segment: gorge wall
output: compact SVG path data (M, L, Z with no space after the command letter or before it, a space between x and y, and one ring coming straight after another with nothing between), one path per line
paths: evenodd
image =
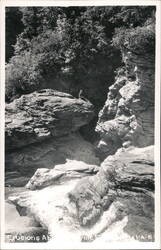
M96 130L100 135L101 139L98 144L98 150L103 158L116 152L117 149L121 147L128 147L131 145L139 147L145 147L154 144L154 113L155 69L155 53L145 53L144 50L141 52L133 51L130 49L124 47L122 50L122 56L125 66L118 71L114 84L110 86L105 105L99 114L99 119L97 123Z
M153 156L154 132L154 101L155 79L155 54L153 50L148 51L136 51L130 48L130 44L126 43L126 47L122 46L122 55L124 66L118 70L114 84L109 89L106 102L99 114L96 130L100 135L102 139L97 143L98 154L102 160L105 159L101 165L99 172L94 176L81 179L74 189L70 192L69 197L72 202L76 205L80 224L84 227L89 227L97 224L101 226L93 230L91 235L88 231L83 237L83 241L93 241L99 236L107 234L106 230L110 227L111 221L115 221L120 220L127 215L128 221L124 229L131 237L138 238L139 240L148 241L148 234L152 240L154 240L154 160ZM105 211L110 211L111 208L114 212L110 215Z

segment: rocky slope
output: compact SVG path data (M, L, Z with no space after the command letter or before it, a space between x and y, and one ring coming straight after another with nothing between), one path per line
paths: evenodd
M122 55L125 66L118 71L115 82L109 89L107 100L103 108L99 114L99 119L95 130L101 135L101 139L98 144L98 150L103 158L116 152L117 149L123 146L127 147L131 145L138 147L143 147L154 144L154 101L155 67L155 55L152 53L144 53L144 51L138 53L129 49L124 47L122 51Z

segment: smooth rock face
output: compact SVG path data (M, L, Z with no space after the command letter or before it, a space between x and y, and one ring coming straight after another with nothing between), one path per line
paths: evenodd
M69 197L70 199L76 206L80 223L84 226L88 226L97 222L103 213L110 207L112 203L118 201L123 204L126 211L126 215L128 215L128 221L125 230L128 234L134 237L141 237L142 234L146 242L147 239L147 235L151 234L151 240L154 239L154 168L153 145L142 149L132 148L128 150L120 150L116 155L108 157L102 164L99 172L95 176L82 178L77 184L75 188L70 192ZM102 228L106 227L106 221L102 226ZM122 209L120 206L119 210Z
M89 143L82 138L78 133L74 133L69 135L58 138L53 138L44 141L40 143L35 143L22 148L12 152L6 152L5 162L6 161L5 165L7 173L6 178L6 185L18 185L18 182L22 187L22 175L24 178L28 177L28 180L25 179L24 186L27 182L35 172L38 168L42 168L53 169L57 165L66 163L67 159L71 160L82 161L87 164L99 165L100 161L95 155L94 147ZM20 182L17 181L13 183L10 177L10 172L13 178L19 178ZM13 177L13 171L17 171Z
M56 165L54 169L46 169L48 168L37 169L37 170L34 175L27 184L26 188L33 190L37 189L41 189L47 186L57 184L63 184L66 180L81 178L85 176L92 175L97 173L99 169L100 168L95 165L89 165L84 163L84 162L73 160L69 160L65 163L66 164Z
M51 137L59 137L70 133L78 130L82 126L88 123L93 118L94 114L93 106L90 102L79 99L74 98L69 94L63 93L49 89L45 89L30 94L21 96L19 99L15 99L12 103L6 105L6 113L5 142L6 150L14 150L33 143L42 141Z
M97 146L100 156L104 159L109 155L113 154L121 147L128 147L131 145L138 147L145 147L154 144L154 104L155 64L154 54L136 54L126 49L122 53L123 60L125 64L125 70L119 71L117 75L114 83L109 89L107 100L103 108L99 114L99 119L95 130L100 134L101 138Z

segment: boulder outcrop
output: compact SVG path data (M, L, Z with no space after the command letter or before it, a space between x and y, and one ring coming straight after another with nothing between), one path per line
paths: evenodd
M50 235L53 240L60 239L62 232L66 235L65 242L71 240L76 242L87 241L97 241L97 237L101 238L105 233L108 238L108 229L117 222L122 221L124 226L120 229L124 232L124 236L127 235L129 239L145 241L154 241L154 224L153 220L154 214L154 170L153 147L151 146L143 149L137 148L133 148L124 150L120 150L114 155L109 157L103 162L99 171L96 175L83 177L81 180L76 179L68 179L60 184L56 183L44 188L41 190L29 191L9 197L9 201L16 205L19 211L34 217L43 227L48 229ZM87 171L84 165L79 174L83 174ZM70 164L66 168L71 171ZM73 163L72 171L76 168Z
M6 114L5 118L6 123L5 132L5 142L6 150L14 150L18 148L44 140L53 137L58 137L66 135L72 132L76 131L82 126L86 124L93 118L94 114L94 107L90 102L75 98L69 94L63 93L49 89L45 89L26 95L21 96L19 99L15 99L12 103L6 105Z
M101 138L98 144L98 151L103 159L109 155L114 154L118 148L123 147L121 146L127 147L131 145L138 147L145 147L154 144L154 101L155 67L155 57L154 53L138 53L127 48L123 48L122 51L122 56L125 66L118 71L114 84L110 86L106 102L99 114L99 119L95 130L100 134Z
M65 181L72 179L76 179L84 177L84 176L93 175L97 173L99 169L100 168L95 165L89 165L81 161L71 160L67 160L66 164L56 165L54 169L46 169L48 168L37 169L37 170L34 175L29 181L26 186L26 188L33 190L37 189L41 189L47 186L56 184L60 184L64 182Z
M52 169L56 165L65 163L67 159L82 161L88 164L92 164L99 165L99 160L95 155L93 146L82 138L77 131L82 126L88 123L94 115L94 111L93 106L90 102L74 98L69 94L63 93L49 89L45 89L26 95L21 96L19 99L15 99L12 103L6 105L5 147L6 153L5 157L6 181L7 186L24 186L38 168L43 168Z
M141 237L146 241L149 235L150 240L154 240L154 220L153 222L154 214L154 161L153 146L150 146L143 149L137 148L132 148L128 150L120 150L114 155L107 158L102 164L99 172L95 176L82 178L75 187L69 194L70 201L76 204L78 219L82 226L90 226L94 224L103 216L104 212L110 208L113 203L118 202L117 209L128 216L128 222L124 230L132 237L138 238ZM101 233L104 228L107 228L107 221L109 224L109 220L106 220L99 229ZM115 222L118 219L116 215ZM119 211L118 215L121 216ZM95 234L99 234L99 230L98 232Z

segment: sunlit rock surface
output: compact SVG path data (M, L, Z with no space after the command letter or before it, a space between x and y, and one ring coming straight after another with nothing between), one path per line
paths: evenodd
M56 165L54 169L41 168L36 171L34 175L27 184L26 188L33 190L37 189L41 189L47 186L55 184L61 184L68 180L73 179L81 178L85 176L97 174L99 167L95 165L89 165L81 161L72 160L68 160L65 164L57 165Z

